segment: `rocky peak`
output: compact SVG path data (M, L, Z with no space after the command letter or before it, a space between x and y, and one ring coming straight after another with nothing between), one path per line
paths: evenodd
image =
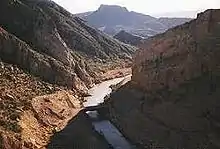
M219 19L220 13L219 9L211 9L209 10L208 10L199 14L198 13L196 24L198 24L200 27L197 29L199 30L203 28L204 29L203 32L206 33L211 33L215 31L219 32L220 18Z

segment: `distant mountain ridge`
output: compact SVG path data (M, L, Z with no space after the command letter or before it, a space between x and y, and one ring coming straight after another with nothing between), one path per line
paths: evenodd
M87 13L75 14L85 20L88 24L101 30L110 35L114 35L123 30L129 33L141 36L147 38L145 37L153 36L157 34L165 32L168 29L178 25L182 24L191 20L191 18L156 18L149 15L147 15L128 10L127 8L115 5L101 5L98 9L97 11Z
M120 41L125 43L128 44L136 46L140 44L143 38L139 37L141 36L136 36L129 33L123 30L121 31L114 36L114 38L119 40Z
M204 11L205 10L192 10L190 11L183 11L171 12L167 12L159 14L157 14L153 15L153 16L161 18L160 17L176 18L196 18L197 14Z

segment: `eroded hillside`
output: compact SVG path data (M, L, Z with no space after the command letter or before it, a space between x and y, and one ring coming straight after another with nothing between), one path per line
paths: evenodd
M70 138L76 140L75 142L70 141L71 145L81 148L85 148L85 142L97 148L109 148L108 144L101 139L95 134L84 113L80 113L82 100L88 89L96 83L105 79L117 77L126 74L127 67L130 67L132 61L131 56L135 49L103 34L100 32L84 24L82 20L74 16L52 1L48 0L2 0L0 3L0 12L2 15L0 18L0 148L7 149L25 149L46 148L51 138L55 133L60 131L70 124L69 121L73 119L72 131ZM113 70L123 68L123 73Z
M47 143L54 130L57 129L57 131L66 125L64 124L81 109L81 107L78 99L71 95L75 93L72 91L68 91L55 85L44 82L37 78L33 78L30 74L28 74L17 67L17 66L1 62L0 73L0 92L1 90L0 99L0 125L1 141L0 146L7 149L14 148L14 149L27 148L41 147ZM44 103L44 111L49 114L43 116L41 113L43 109L38 109L43 107L39 102ZM64 108L66 109L62 113L58 113ZM44 96L50 94L50 96ZM33 100L36 96L37 98Z
M84 24L84 22L71 14L61 7L53 2L48 0L43 1L37 0L38 1L28 0L2 0L0 3L0 13L4 15L0 19L0 24L2 28L11 34L15 35L18 39L22 41L21 46L17 45L23 51L16 50L17 47L11 48L9 52L7 45L3 44L0 57L10 63L18 64L18 65L36 76L40 76L44 80L80 90L84 90L93 85L93 83L101 79L100 75L107 70L114 68L127 67L131 61L131 55L135 50L135 49L119 42ZM29 54L22 52L27 50L31 51ZM7 38L4 37L3 41L2 42L7 42ZM32 53L32 57L30 58L30 53ZM16 38L11 42L15 42ZM30 60L35 59L35 62Z

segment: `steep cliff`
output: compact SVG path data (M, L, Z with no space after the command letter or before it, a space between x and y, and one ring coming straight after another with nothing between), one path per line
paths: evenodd
M128 138L141 147L146 148L184 148L188 149L199 148L208 148L215 149L220 148L219 140L220 140L219 114L220 80L220 21L220 10L208 10L198 15L197 19L185 24L169 30L166 33L158 35L146 41L137 52L134 59L133 72L132 81L113 94L109 102L109 106L110 116L112 120L124 133Z

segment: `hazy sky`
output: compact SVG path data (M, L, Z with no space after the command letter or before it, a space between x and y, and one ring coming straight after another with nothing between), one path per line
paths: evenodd
M130 11L134 11L146 14L156 15L157 14L161 14L169 12L171 12L190 11L187 13L192 13L192 11L205 10L203 9L214 8L220 8L220 0L53 0L68 10L73 13L79 13L83 12L96 10L101 4L118 5L127 7Z

